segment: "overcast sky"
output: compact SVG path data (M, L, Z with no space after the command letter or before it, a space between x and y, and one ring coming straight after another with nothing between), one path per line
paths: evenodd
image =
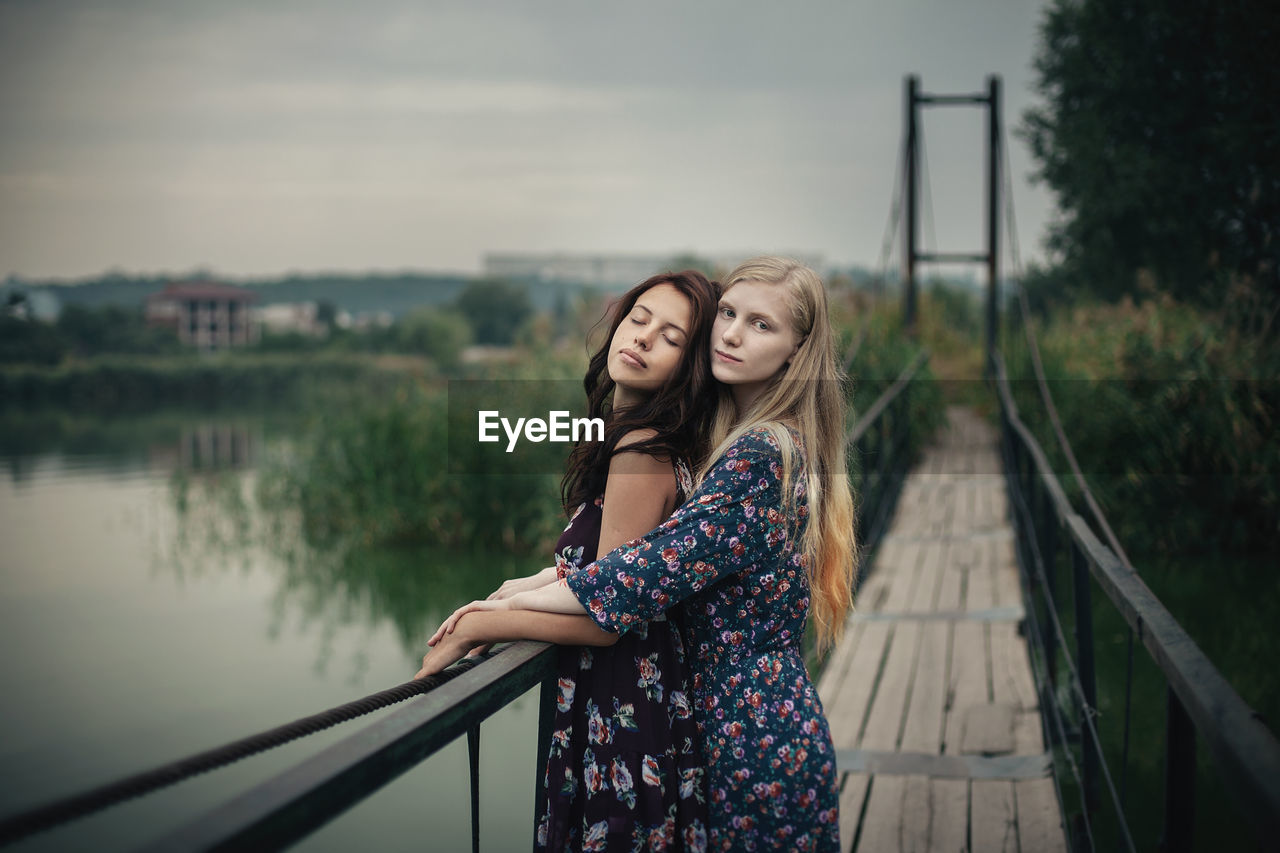
M917 72L929 93L979 92L988 73L1002 74L1009 131L1029 103L1042 0L799 0L789 3L736 0L624 3L583 0L283 2L252 0L121 0L112 3L0 0L0 275L84 277L114 268L143 273L207 268L234 277L323 270L479 270L485 251L664 253L814 252L834 263L878 265L902 136L903 75ZM980 109L930 109L924 115L933 227L924 225L925 247L974 251L983 245L983 113ZM1027 148L1008 134L1023 260L1036 257L1054 199L1044 187L1030 184Z

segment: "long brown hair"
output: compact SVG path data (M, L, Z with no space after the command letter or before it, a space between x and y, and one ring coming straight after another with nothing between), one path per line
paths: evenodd
M603 493L611 460L622 437L637 429L652 429L656 434L642 441L628 445L627 450L686 461L695 466L701 461L704 441L714 409L716 382L710 371L710 332L717 311L718 287L697 270L657 274L634 287L617 301L607 337L591 358L583 382L588 401L588 416L605 420L603 441L578 443L571 452L561 487L562 501L567 512ZM612 394L616 384L608 373L609 346L619 326L645 292L664 283L672 286L690 301L691 319L680 363L662 387L639 403L618 412L612 412Z

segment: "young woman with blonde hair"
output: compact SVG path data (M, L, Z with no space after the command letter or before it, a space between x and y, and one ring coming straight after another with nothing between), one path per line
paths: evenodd
M713 374L724 386L712 431L712 450L694 495L658 528L546 587L460 608L430 639L434 645L456 630L464 637L445 640L455 650L433 664L445 665L469 644L485 638L466 626L473 610L537 610L561 614L589 614L601 628L624 635L681 603L691 662L696 718L707 768L710 850L838 850L838 802L835 757L826 720L803 659L803 635L811 619L821 648L837 640L850 605L855 566L854 517L846 470L843 429L844 391L822 283L811 269L788 259L765 257L745 262L726 277L711 340Z

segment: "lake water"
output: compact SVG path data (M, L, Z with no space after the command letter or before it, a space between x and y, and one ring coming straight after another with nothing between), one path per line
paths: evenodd
M0 816L19 811L403 683L416 672L429 634L451 608L491 590L503 578L533 571L545 563L536 557L424 550L310 550L285 523L256 512L253 496L260 460L288 436L248 418L230 422L176 421L135 431L140 439L96 442L91 434L52 448L6 441L0 451L0 679ZM309 851L467 849L471 840L465 739L456 742L297 845ZM133 849L382 717L385 710L25 840L14 851ZM527 851L531 843L536 766L536 689L486 721L481 730L482 849ZM109 424L111 436L131 434L129 423Z

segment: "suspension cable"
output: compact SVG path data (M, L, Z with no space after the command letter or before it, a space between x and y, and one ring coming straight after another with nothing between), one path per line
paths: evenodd
M888 259L897 240L902 218L902 203L905 181L903 150L904 145L900 141L895 168L895 177L889 213L881 243L880 253L876 266L872 271L872 280L873 292L878 297L883 291L887 273ZM843 368L847 374L850 369L870 331L870 317L866 316L862 321L844 357Z
M931 191L931 176L928 165L927 147L924 133L918 133L917 137L919 145L921 164L921 178L920 182L924 196L924 212L925 216L926 248L935 251L940 249L938 244Z
M1024 288L1021 283L1020 257L1014 260L1019 267L1018 299L1023 327L1039 391L1059 446L1068 464L1092 516L1126 569L1135 571L1123 548L1119 542L1091 491L1064 431L1045 376L1039 348L1031 321L1029 305ZM1001 158L1001 165L1006 187L1004 195L1007 209L1006 220L1012 224L1014 216L1012 203L1011 180L1006 158ZM1016 240L1016 231L1012 238Z

